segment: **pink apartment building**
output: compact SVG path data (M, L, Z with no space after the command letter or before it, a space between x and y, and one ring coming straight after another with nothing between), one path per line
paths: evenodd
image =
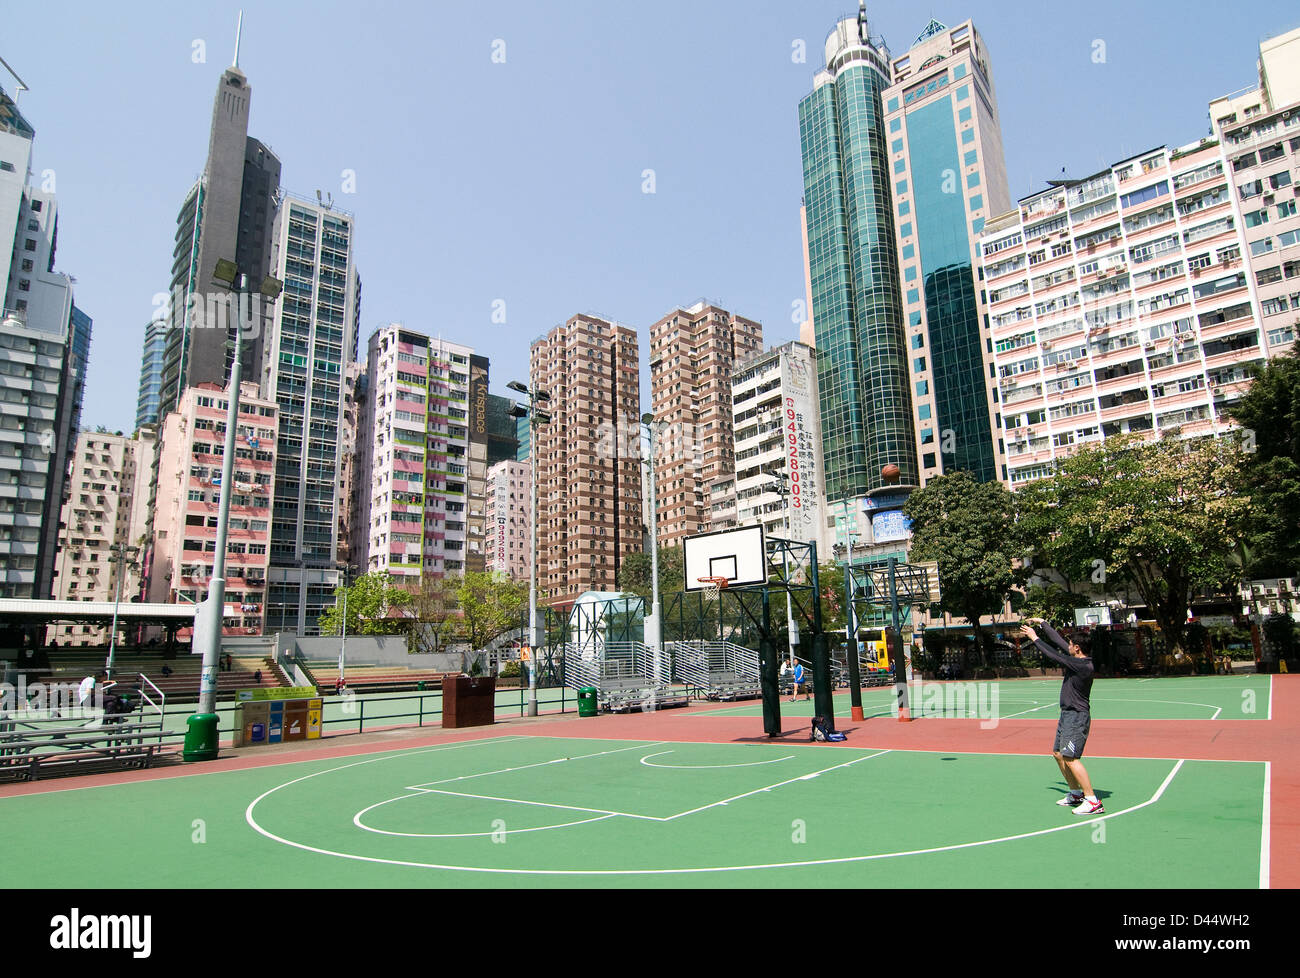
M512 580L522 582L529 581L531 544L530 523L531 499L531 470L528 462L505 460L491 467L488 472L486 487L487 557L487 570L492 573L504 574Z
M160 429L158 481L149 594L150 602L202 601L213 572L228 404L226 391L216 384L204 384L185 390L176 411L166 416ZM260 398L255 383L242 383L229 521L223 634L257 635L262 633L269 550L278 408L274 402Z

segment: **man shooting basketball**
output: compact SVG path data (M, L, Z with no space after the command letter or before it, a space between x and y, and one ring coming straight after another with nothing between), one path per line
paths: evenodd
M1057 804L1073 808L1076 815L1104 814L1104 807L1095 795L1087 772L1081 760L1090 728L1090 693L1094 676L1094 666L1082 639L1076 638L1068 642L1044 619L1028 619L1021 628L1042 654L1063 667L1065 675L1060 698L1061 714L1054 746L1054 756L1070 790ZM1032 625L1039 625L1048 640L1041 639Z

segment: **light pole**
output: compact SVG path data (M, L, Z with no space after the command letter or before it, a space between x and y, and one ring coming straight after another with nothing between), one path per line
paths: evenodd
M251 314L251 295L247 275L232 261L220 259L213 274L215 282L231 290L236 308L236 323L233 360L228 391L228 403L213 571L208 596L196 611L193 648L202 652L200 699L197 713L189 717L182 758L187 761L216 759L218 752L217 730L219 721L215 711L217 679L224 616L225 570L230 501L233 483L242 371L242 341L245 328L244 313L247 308ZM258 292L270 300L277 299L282 288L281 281L269 276L259 285Z
M654 649L654 679L657 684L661 682L662 672L662 630L661 597L659 583L659 563L657 527L656 468L655 442L658 423L652 413L643 414L641 421L648 431L649 507L652 586L652 597L651 622L647 624L646 642Z
M537 433L540 426L550 423L550 415L540 410L536 404L547 404L550 400L549 393L540 389L532 390L520 382L511 382L507 388L528 397L528 408L517 407L510 413L514 418L528 417L530 424L530 477L531 487L530 532L529 642L530 651L529 672L529 697L526 716L534 717L538 715L537 691L536 683L539 649L543 643L539 628L537 600L537 574L538 552L537 530L538 488L538 446Z
M117 576L115 596L113 621L110 636L110 644L106 666L106 671L110 681L113 677L115 662L115 648L122 581L125 571L132 566L128 561L133 560L138 553L138 548L119 543L110 548L109 561L117 564Z
M346 687L345 672L346 646L348 589L350 575L357 570L356 565L346 564L340 567L343 586L343 604L341 624L341 639L336 690L340 690Z

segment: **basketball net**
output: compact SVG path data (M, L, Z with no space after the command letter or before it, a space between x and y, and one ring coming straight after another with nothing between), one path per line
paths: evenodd
M729 579L724 577L702 577L697 580L706 586L702 593L707 600L719 600L721 591L727 587L729 583Z

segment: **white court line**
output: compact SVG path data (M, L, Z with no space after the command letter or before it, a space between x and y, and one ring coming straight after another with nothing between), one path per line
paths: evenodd
M361 821L362 817L372 810L394 802L419 796L408 792L436 793L432 786L454 783L492 775L507 773L572 761L661 745L660 742L649 742L612 750L577 756L572 758L557 758L532 764L469 775L416 785L410 785L403 788L407 793L374 804L358 812L353 819L353 823L362 829L383 834L439 838L461 836L437 834L429 835L410 833L389 832L368 826ZM466 835L491 835L494 833L467 833Z
M407 786L406 790L419 790L428 789L433 786L454 783L498 774L502 774L573 761L662 745L667 742L649 742L621 748L572 757L558 758L510 768L476 774L466 775L418 785ZM389 800L400 800L397 798Z
M302 850L356 861L442 870L484 873L497 875L548 876L599 876L696 875L708 873L807 867L872 861L916 855L930 854L991 845L1095 826L1099 822L1114 819L1140 810L1158 802L1185 762L1179 760L1152 797L1145 802L1120 811L1053 828L994 839L910 851L806 861L723 867L705 867L629 870L556 869L532 869L464 866L389 859L327 850L281 838L264 829L251 818L251 806L245 817L254 829L268 838Z
M353 821L358 827L373 833L406 838L429 838L444 839L482 837L523 834L571 827L605 820L615 816L612 814L599 815L595 817L566 823L528 828L485 832L459 833L407 833L384 830L365 825L357 820L362 812Z
M810 781L826 773L848 767L893 752L892 750L885 750L874 754L785 781L703 806L662 819L659 821L671 821L713 808L726 805L732 802L777 788L803 781Z
M1176 701L1158 700L1138 699L1110 698L1103 698L1103 702L1107 703L1122 702L1147 704L1148 703L1160 703L1168 705L1192 705L1214 710L1213 714L1208 720L1216 720L1222 711L1222 707L1216 707L1211 704L1206 704L1187 701Z
M600 814L607 816L620 815L624 817L653 821L666 821L663 817L650 816L602 809L501 797L438 789L419 788L418 790L426 793L515 804Z
M1273 681L1274 677L1271 673L1269 679L1269 689L1268 710L1267 719L1272 720L1273 691L1274 685Z
M650 763L650 758L669 755L676 752L672 750L646 756L640 759L641 764L648 767L671 770L705 770L742 768L768 765L794 759L795 755L765 761L723 765L667 765Z
M1270 889L1271 829L1271 761L1266 761L1263 797L1263 812L1261 840L1260 889Z

